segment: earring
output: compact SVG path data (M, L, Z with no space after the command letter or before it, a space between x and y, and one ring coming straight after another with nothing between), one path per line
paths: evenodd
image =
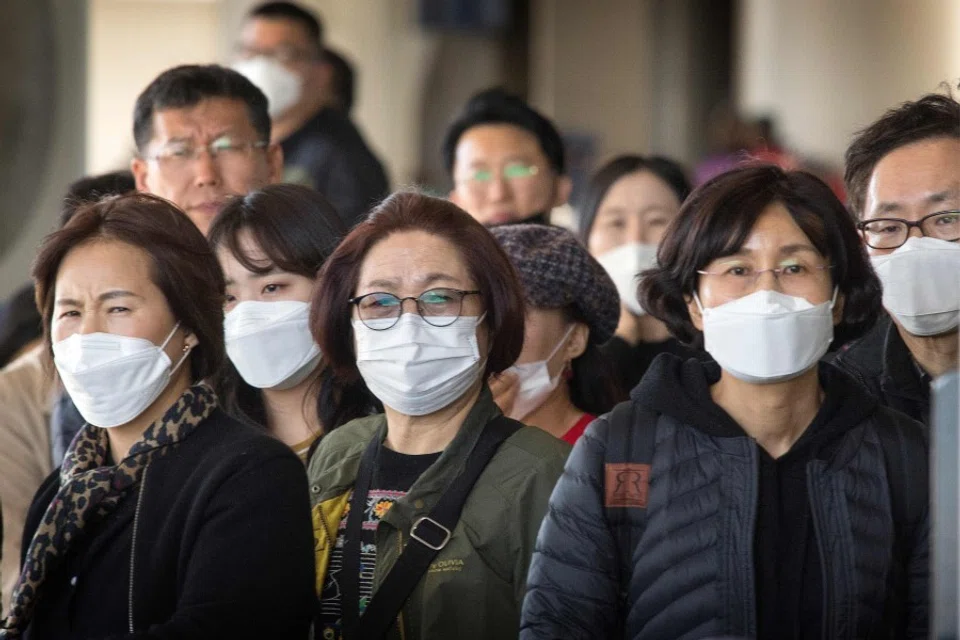
M183 353L185 354L189 352L191 348L191 346L187 344L185 344L183 348Z

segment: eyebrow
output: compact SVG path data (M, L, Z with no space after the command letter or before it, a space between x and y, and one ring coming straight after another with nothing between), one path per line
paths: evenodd
M791 255L802 252L809 252L821 255L814 245L798 243L794 243L780 248L777 253L780 255ZM717 259L732 258L742 256L753 256L754 250L743 248L739 251L729 255L721 257Z
M112 290L102 294L97 297L98 303L125 297L132 297L140 299L144 299L143 296L126 290ZM55 301L56 306L81 306L81 304L78 300L70 298L60 298Z
M421 286L426 287L441 281L446 281L458 285L464 284L459 279L447 274L437 272L433 272L417 278L414 281ZM391 288L396 287L400 281L396 279L379 279L369 282L365 288L378 288L376 287Z
M952 199L960 199L960 188L956 187L933 193L923 198L924 202L928 204L937 204L948 201ZM875 210L877 214L886 214L895 212L900 210L904 207L900 202L882 202L877 206Z

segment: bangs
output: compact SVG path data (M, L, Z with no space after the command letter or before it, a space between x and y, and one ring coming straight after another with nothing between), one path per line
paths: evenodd
M321 265L314 265L298 260L292 255L294 248L285 246L282 239L271 233L271 229L257 224L252 220L242 221L235 218L231 224L221 228L217 238L210 238L216 247L223 247L247 270L258 275L264 275L276 269L314 279ZM258 249L261 255L256 256L243 246L243 235L246 231L249 238Z

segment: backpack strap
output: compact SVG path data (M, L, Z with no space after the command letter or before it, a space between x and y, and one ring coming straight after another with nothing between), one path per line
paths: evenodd
M504 416L500 416L486 424L467 460L463 471L452 481L428 515L417 519L411 527L409 541L360 616L359 608L360 540L367 495L370 489L381 442L375 437L364 452L350 504L343 554L343 567L341 575L343 631L347 640L370 640L382 638L393 625L401 609L436 556L448 543L459 520L464 505L475 483L502 443L524 426Z
M634 561L634 551L647 525L647 503L651 468L655 445L657 414L652 411L641 408L636 402L629 401L617 405L608 416L608 433L604 464L604 504L607 520L613 532L619 556L620 607L626 606ZM620 625L625 623L626 616L620 615Z

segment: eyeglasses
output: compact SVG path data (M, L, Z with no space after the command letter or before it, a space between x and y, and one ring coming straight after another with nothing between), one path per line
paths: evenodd
M453 324L461 315L464 296L481 294L477 289L470 291L446 288L437 288L426 291L415 297L411 296L402 298L386 292L374 292L352 298L347 302L357 307L359 319L370 329L380 331L389 329L396 325L402 314L403 303L407 300L415 300L418 313L427 323L437 327L444 327Z
M535 165L518 162L512 162L505 165L499 173L505 180L511 181L520 181L535 176L539 173L539 167ZM493 181L498 173L494 169L478 168L473 170L464 176L461 180L475 187L484 187Z
M754 291L761 275L766 272L773 273L784 293L791 295L802 296L822 284L825 275L833 265L820 265L800 260L796 260L777 268L765 269L756 269L744 262L734 261L720 263L714 271L697 270L698 274L711 278L719 295L731 299L742 297Z
M274 49L268 50L261 50L243 46L238 44L234 49L235 56L240 59L248 59L260 56L272 59L286 66L292 65L302 61L312 61L319 60L320 56L315 52L309 52L293 47L281 45Z
M222 166L229 166L238 162L246 161L252 149L264 149L270 144L264 141L251 142L237 140L227 136L222 136L205 145L194 145L190 143L173 143L165 146L155 153L146 158L157 161L163 168L172 172L181 172L187 170L200 156L204 149L216 163Z
M912 221L896 218L883 218L857 222L857 226L868 246L875 249L896 249L906 243L912 228L918 228L924 236L950 241L960 240L960 209L931 213L917 221Z

